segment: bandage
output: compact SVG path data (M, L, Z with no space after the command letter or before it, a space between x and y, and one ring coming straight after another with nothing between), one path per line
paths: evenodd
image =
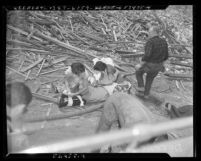
M99 80L101 77L101 73L99 72L100 73L96 73L94 74L95 80Z
M102 61L98 58L95 58L92 60L94 65L99 61Z
M73 105L73 101L72 97L68 97L68 105L66 106L72 106Z
M112 59L108 57L104 58L101 58L101 61L106 64L109 65L113 66L114 68L115 65Z
M72 73L72 71L71 66L68 66L67 70L64 71L66 72L64 72L66 75Z
M80 101L80 106L84 106L84 102L82 98L80 97L82 96L77 95L79 96L77 96Z

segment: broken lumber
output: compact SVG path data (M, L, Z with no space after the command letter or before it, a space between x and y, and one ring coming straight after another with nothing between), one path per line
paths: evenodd
M42 75L48 74L59 70L67 69L69 67L64 67L50 71L49 71L39 74Z
M22 30L17 28L10 25L7 25L7 28L14 31L22 34L27 36L30 35L26 32ZM41 41L43 40L35 36L30 36L39 41Z
M21 48L16 48L6 47L6 50L18 50L23 51L23 50L27 51L36 52L45 53L49 53L49 51L41 50L34 49L28 48L23 48L19 47Z
M45 58L44 58L39 70L36 76L38 76L40 74L40 70L41 71L44 64L46 60Z
M138 53L140 54L135 54L137 53L133 54L123 54L120 56L126 58L135 57L141 57L145 54Z
M54 82L59 80L60 79L57 79L53 80L41 83L41 85L42 85Z
M43 61L44 58L43 57L41 58L32 64L27 67L26 67L22 69L21 68L21 72L25 72L30 69L34 67L39 64L39 63Z
M86 56L87 54L91 56L95 57L97 57L91 54L87 53L86 53L82 50L73 46L60 41L56 39L49 36L45 35L39 31L36 31L38 32L34 33L41 37L45 39L55 43L60 46L75 52L80 54Z
M170 62L170 64L181 66L183 66L193 68L193 66L189 64L182 63L178 62Z
M26 78L26 75L18 71L7 66L6 65L7 68L22 76ZM29 79L33 79L31 78L29 77Z
M43 67L44 68L45 68L49 67L58 63L60 63L66 60L68 57L64 56L66 57L62 57L55 60L53 60L51 64Z
M25 78L25 81L28 79L31 72L31 69L30 69L27 74Z
M44 100L44 101L48 101L53 103L58 104L58 100L55 98L50 97L36 93L34 93L32 92L33 97Z
M169 77L176 78L185 78L183 79L187 78L191 78L192 80L193 76L192 75L186 74L180 74L168 73L164 73L164 75Z

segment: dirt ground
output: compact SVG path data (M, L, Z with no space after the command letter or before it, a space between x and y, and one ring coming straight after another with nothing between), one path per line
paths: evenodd
M63 140L68 139L85 136L89 135L94 133L98 123L101 113L101 109L96 111L79 116L50 121L46 121L30 123L26 123L24 127L27 129L38 129L28 135L30 143L30 146L34 146L48 143L53 142L57 140ZM151 92L157 97L164 100L161 105L157 106L151 103L143 102L155 115L158 120L166 120L170 118L165 111L163 107L165 102L169 102L174 104L178 107L179 106L193 104L193 86L192 82L183 82L186 89L181 88L177 89L174 81L169 81L165 79L159 75L159 76L155 78L152 88ZM32 118L41 116L42 117L49 116L58 115L62 113L57 106L57 105L37 99L33 98L33 99L28 109L28 113L24 116L27 118ZM33 92L38 86L38 82L44 82L49 80L54 79L55 75L52 79L50 74L49 77L44 78L42 77L34 81L33 80L29 80L25 82L31 89ZM50 95L48 92L49 89L41 89L37 92L46 95ZM14 80L22 81L21 77L16 74ZM137 83L133 80L135 80L135 76L131 76L131 81L133 85ZM76 109L70 108L65 113L74 111ZM57 74L59 75L63 72L59 72ZM131 93L134 93L134 87Z

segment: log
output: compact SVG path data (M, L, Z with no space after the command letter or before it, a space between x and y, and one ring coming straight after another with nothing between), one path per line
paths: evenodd
M65 43L53 38L43 34L39 31L35 32L37 33L33 33L36 34L41 37L52 42L56 43L58 45L67 49L75 52L85 56L86 58L86 54L87 55L94 57L97 57L95 55L88 53L86 53L82 50L71 45Z
M7 40L7 42L10 42L15 44L16 46L16 44L20 46L23 46L21 45L28 47L32 46L32 44L24 42L18 40L14 40L10 39L12 40Z
M28 33L23 31L23 30L17 28L10 25L7 25L7 28L14 31L22 34L28 36L29 34ZM35 36L30 36L39 41L41 41L43 40Z
M83 42L84 44L91 45L91 44L84 40L79 36L72 31L69 31L70 34L74 36L79 40Z
M28 79L31 72L31 69L30 69L27 74L25 78L25 81Z
M66 60L68 57L64 56L66 57L62 57L55 60L53 60L51 64L43 67L44 68L45 68L49 67L58 63L60 63Z
M21 69L21 72L25 72L30 69L34 67L39 64L39 63L43 61L44 58L43 57L41 58L32 64L25 68Z
M125 58L136 57L141 57L145 55L140 53L138 54L134 53L136 54L125 54L123 55L122 53L121 57Z
M23 59L21 63L19 69L18 67L18 71L20 71L25 61L25 59Z
M80 49L73 46L60 41L49 36L45 35L39 31L35 31L37 32L34 32L34 36L35 35L42 37L42 38L57 44L58 45L62 47L75 52L81 55L86 57L88 59L87 55L93 57L93 58L97 58L99 57L95 55L90 53L86 53L85 51ZM125 62L113 59L116 61L121 63L125 63ZM18 30L17 31L21 29L14 28L16 29L14 30ZM27 41L31 43L30 40L27 40ZM12 29L12 26L11 27Z
M42 75L48 74L59 70L67 69L69 67L64 67L50 71L49 71L39 74Z
M49 54L49 51L41 50L34 49L28 48L14 48L8 47L5 49L10 50L17 50L24 51L22 50L28 51L35 52L39 53L37 52L41 53L45 53Z
M170 64L181 66L183 66L193 68L193 66L189 64L182 63L178 62L170 62Z
M185 78L183 79L187 78L191 78L192 80L193 76L192 75L186 74L178 74L168 73L164 73L164 75L169 77L176 78Z
M59 80L60 79L57 79L53 80L41 83L41 85L42 85L54 82Z
M46 60L45 58L44 58L39 70L36 76L38 76L40 74L40 70L41 71L44 64Z
M32 92L33 97L44 100L44 101L48 101L53 103L58 104L58 100L55 98L50 97L36 93L34 93Z
M6 65L7 68L22 76L26 78L26 75L18 71L7 66ZM33 79L31 78L29 77L29 79Z
M193 57L189 55L184 55L180 54L182 55L169 54L169 57L182 58L189 59L193 59Z

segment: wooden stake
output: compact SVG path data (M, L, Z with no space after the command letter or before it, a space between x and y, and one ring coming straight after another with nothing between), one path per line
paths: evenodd
M39 70L36 76L37 78L38 76L39 75L42 68L46 60L45 58L44 58Z
M25 81L28 79L31 72L31 70L29 70L25 78Z
M6 65L7 68L22 76L26 78L26 75L18 71L7 66Z
M40 58L40 59L27 67L21 70L23 72L25 72L30 69L34 67L39 64L39 63L43 61L44 58Z
M60 70L67 69L69 67L64 67L50 71L42 73L39 75L43 75L47 74Z
M18 67L18 71L20 71L25 61L26 60L23 60L19 68Z
M113 32L113 33L115 41L117 41L117 39L116 34L114 29Z
M182 80L180 80L180 83L183 89L186 90L185 86L183 84Z

